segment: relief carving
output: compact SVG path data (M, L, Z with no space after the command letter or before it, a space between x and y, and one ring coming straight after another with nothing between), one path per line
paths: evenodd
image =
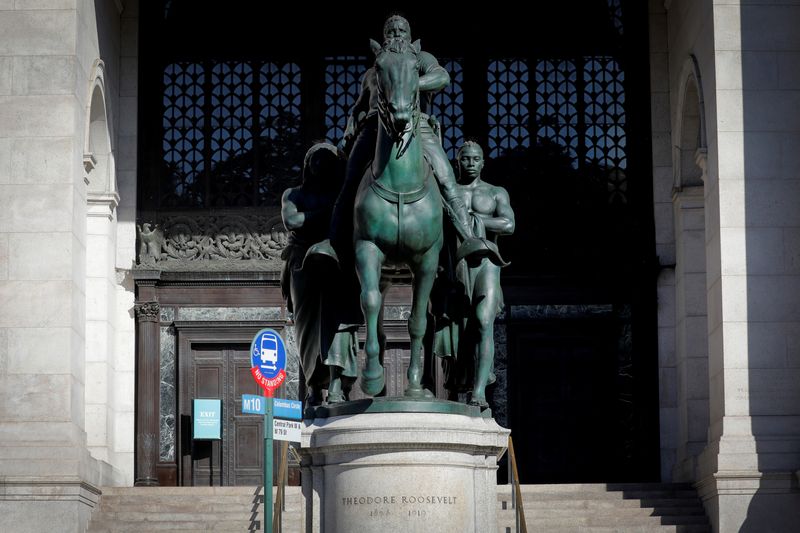
M139 255L136 266L176 271L240 271L244 270L279 271L282 266L281 253L287 243L287 234L278 213L273 216L252 214L218 213L210 214L159 213L157 223L142 223L139 229Z
M160 307L158 302L153 301L151 302L147 302L136 304L134 308L137 318L141 321L158 321L160 316Z

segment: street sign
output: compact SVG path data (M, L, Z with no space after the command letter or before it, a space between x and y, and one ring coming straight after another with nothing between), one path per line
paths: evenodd
M264 524L266 533L272 533L272 504L273 496L271 488L271 483L273 466L272 443L275 429L273 425L273 404L272 399L274 392L283 382L286 378L286 350L283 340L276 331L268 328L259 331L255 336L251 344L251 373L255 380L264 391L264 476ZM243 397L243 412L245 401Z
M273 424L273 439L292 442L301 442L301 438L302 422L288 420L274 419Z
M302 401L274 398L273 403L274 409L273 413L275 417L302 420Z
M264 415L266 412L266 403L267 399L261 396L255 395L250 395L242 394L242 414L255 414Z
M266 396L271 397L276 389L282 384L286 377L285 369L286 363L286 352L284 342L277 332L269 328L258 331L251 344L251 373L256 381L264 390Z
M193 399L193 440L221 440L222 399Z

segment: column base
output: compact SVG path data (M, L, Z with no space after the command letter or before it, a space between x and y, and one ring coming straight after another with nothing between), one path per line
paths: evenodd
M19 533L37 533L43 531L85 531L93 510L99 502L100 489L91 484L77 479L31 478L5 479L0 482L0 531L13 531Z
M800 523L800 493L796 472L726 471L716 473L697 482L695 486L703 502L715 532L736 532L753 533L794 531Z

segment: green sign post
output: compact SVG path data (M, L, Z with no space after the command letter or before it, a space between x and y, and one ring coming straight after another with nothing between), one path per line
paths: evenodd
M264 440L264 503L265 509L263 514L265 523L263 530L269 533L273 533L272 522L273 497L272 488L273 466L273 402L270 394L268 397L265 390Z
M264 391L265 406L264 427L264 531L272 533L272 510L273 506L272 483L273 461L272 449L273 443L273 403L272 399L274 392L283 382L286 378L285 368L286 364L286 356L284 342L278 333L271 329L263 329L256 334L251 344L251 373L255 380Z

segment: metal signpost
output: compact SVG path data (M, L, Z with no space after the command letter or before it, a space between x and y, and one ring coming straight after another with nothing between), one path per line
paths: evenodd
M273 428L273 404L272 399L274 392L285 380L286 352L284 342L278 333L271 329L263 329L256 334L251 344L251 374L264 391L264 517L264 532L273 533L272 506L272 481L273 459L272 454ZM243 407L246 400L243 396Z

